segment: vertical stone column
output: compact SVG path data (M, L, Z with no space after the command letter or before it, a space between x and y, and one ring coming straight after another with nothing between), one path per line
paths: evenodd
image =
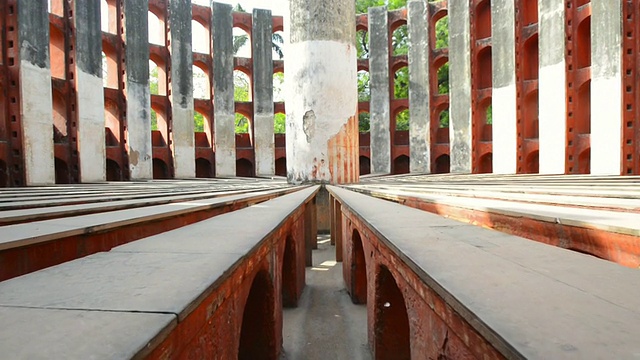
M449 55L450 107L450 169L452 173L472 173L472 119L470 47L470 15L469 0L450 0L448 4L449 8Z
M124 0L125 36L126 47L125 52L127 109L126 121L127 127L127 146L129 161L130 178L134 180L139 179L151 179L153 175L150 109L149 66L148 19L148 0Z
M191 0L169 0L170 47L171 57L170 98L172 111L172 146L175 174L175 178L195 178L194 102L193 95L193 59L191 43L192 32L191 23Z
M410 136L410 173L430 173L431 155L430 126L431 122L430 115L430 86L429 82L430 74L430 49L429 36L430 28L428 4L425 0L412 0L407 4L408 18L408 28L410 45L408 54L409 70L409 102L411 107Z
M104 99L102 73L102 49L101 14L100 3L92 0L75 0L74 16L76 33L76 79L78 122L78 145L80 172L80 182L87 182L106 181L106 156Z
M370 91L371 95L370 102L370 138L371 160L371 174L387 174L391 172L390 97L389 43L388 12L386 7L371 7L369 11L369 49Z
M21 1L17 2L18 24L19 70L20 106L26 185L55 184L53 130L53 119L49 43L49 18L47 10L47 1L43 0L35 1Z
M622 79L622 0L591 0L591 60L591 133L590 137L591 147L591 174L621 175L622 146L623 106Z
M235 115L234 90L233 74L234 68L233 35L233 18L231 5L212 2L212 20L211 25L213 57L214 117L215 147L216 177L227 177L236 175Z
M491 4L492 20L492 72L493 94L492 101L493 121L492 125L493 153L493 172L499 174L515 174L517 170L517 100L515 59L516 55L515 30L515 9L513 0L493 0Z
M565 38L565 0L539 0L539 170L541 174L565 174L566 145L566 81Z
M318 1L290 0L290 17L285 24L285 32L290 35L285 76L287 85L287 130L286 134L288 178L291 183L314 182L349 183L357 182L359 177L358 154L359 148L357 106L357 76L355 37L355 3L351 0Z
M275 172L274 113L273 92L273 77L272 40L272 20L271 11L254 9L253 14L252 39L253 59L253 97L254 113L253 120L256 176L273 176Z

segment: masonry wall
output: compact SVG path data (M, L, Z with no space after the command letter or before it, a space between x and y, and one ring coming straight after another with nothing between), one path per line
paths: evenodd
M148 0L148 4L118 0L100 0L100 7L85 8L81 0L52 0L48 14L45 0L28 4L15 0L1 0L0 5L0 186L155 178L181 178L227 176L287 176L285 134L272 134L274 113L287 113L284 102L273 102L272 73L285 71L284 60L270 58L270 35L283 30L283 19L266 11L253 14L230 12L223 24L209 6L192 5L188 0ZM638 8L633 1L546 0L505 2L497 0L455 0L432 2L412 0L407 8L390 11L381 7L356 16L356 31L369 32L369 58L358 59L357 71L370 73L371 101L360 101L357 111L370 114L371 132L360 133L359 173L457 173L638 174L640 170L638 78ZM236 27L250 34L251 58L234 56L228 42L217 44L216 27L228 34ZM248 75L253 101L237 102L231 99L232 89L214 91L228 85L233 69ZM211 41L207 49L189 49L189 42L198 27ZM394 42L399 30L408 34L409 54L394 54ZM249 118L249 134L234 134L232 121L236 113ZM449 49L437 41L438 22L449 20ZM158 92L147 92L151 79L147 76L149 60L158 67ZM146 34L144 21L126 21L150 15L160 23L158 33ZM197 71L204 80L206 92L197 96L189 79ZM397 118L404 110L410 113L409 130L397 129ZM204 131L194 131L192 116L200 113L204 118ZM398 84L398 73L408 70L409 84ZM97 13L106 9L108 21L98 26ZM405 86L408 96L398 97L394 88ZM450 93L443 92L442 79L448 77ZM25 40L36 45L29 52L21 47ZM157 130L151 130L150 117L157 116ZM96 93L102 79L103 97ZM98 51L105 58L98 64Z

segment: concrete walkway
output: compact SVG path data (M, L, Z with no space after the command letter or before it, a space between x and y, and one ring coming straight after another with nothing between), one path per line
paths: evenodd
M307 285L300 300L298 309L284 309L283 340L283 354L280 359L293 360L303 359L307 360L346 359L372 359L371 354L367 345L367 317L365 305L354 305L351 301L345 288L342 276L342 263L335 263L335 247L330 244L329 236L318 236L318 250L313 250L313 267L306 269L306 279Z

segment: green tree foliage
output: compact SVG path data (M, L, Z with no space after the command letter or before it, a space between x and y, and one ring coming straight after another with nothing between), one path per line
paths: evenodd
M281 113L277 113L274 117L274 133L279 134L285 134L286 130L286 115Z
M197 112L194 112L194 131L197 132L204 132L204 117L201 113Z
M150 90L150 94L158 94L158 69L159 68L155 67L154 68L150 70L150 76L149 80ZM151 127L152 131L158 130L157 117L157 116L156 112L152 110L150 115L151 123Z

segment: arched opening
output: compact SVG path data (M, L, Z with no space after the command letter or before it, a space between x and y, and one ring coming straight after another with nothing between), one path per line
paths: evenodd
M281 30L277 30L279 31L275 31L272 35L272 43L273 57L274 59L283 60L284 58L284 49L283 51L284 43L284 32Z
M580 174L590 174L590 148L586 148L579 156L578 161L578 169Z
M408 99L409 80L408 67L404 66L396 71L393 79L394 83L394 99Z
M233 50L236 57L251 58L252 56L252 48L249 34L244 30L238 27L233 27Z
M374 355L376 359L411 359L410 338L410 331L408 317L405 303L403 295L390 271L384 266L380 266L377 273L376 282L374 317L374 334L375 340Z
M282 269L282 302L284 307L297 307L297 295L296 290L297 280L296 257L296 251L293 239L289 235L286 240L283 258Z
M286 115L283 113L276 113L274 116L274 134L285 134L286 132Z
M209 31L203 24L196 20L192 20L192 51L195 53L210 54L210 48L211 38L209 34Z
M148 35L149 43L162 46L165 46L165 31L164 22L156 14L149 10L148 15Z
M359 159L359 167L360 175L365 175L370 174L371 170L371 166L369 157L364 156L360 156Z
M577 37L577 55L577 66L579 69L589 67L591 64L591 31L590 26L591 20L590 16L584 19L580 24L578 28Z
M9 175L7 165L3 160L0 160L0 187L8 187L9 185Z
M478 85L477 83L479 89L484 89L491 88L492 84L492 47L488 46L482 50L478 54L478 72L477 70Z
M477 39L483 39L491 37L491 4L490 0L485 0L477 5L476 10L476 35Z
M64 34L55 25L51 24L49 25L50 37L50 68L52 77L62 79L66 79L66 63L65 40Z
M394 169L393 174L405 174L409 173L409 168L410 160L408 156L405 155L401 155L394 159L394 164L393 162Z
M408 31L407 24L403 24L395 29L392 35L392 44L393 56L407 55L409 46Z
M539 151L536 150L527 156L526 163L525 173L531 174L535 174L539 173Z
M161 59L155 57L149 60L149 79L150 93L153 95L157 95L166 96L167 92L167 88L166 75L165 69Z
M539 136L538 104L538 91L536 90L528 94L525 99L524 109L524 117L525 121L524 128L524 135L525 139L537 139Z
M539 63L538 58L539 58L539 54L538 33L529 38L526 42L524 46L525 55L523 59L524 65L524 80L533 80L538 79L539 75L538 74Z
M200 67L205 65L204 64L194 63L193 68L193 95L195 99L202 99L209 100L211 97L211 85L208 76L204 70L204 69Z
M361 70L357 72L358 90L358 102L366 102L370 101L371 97L370 86L370 73L365 70Z
M492 173L492 153L485 153L479 160L479 173L483 174L486 173Z
M442 174L449 173L450 171L450 157L448 154L444 154L439 156L436 160L435 167L435 173L438 174Z
M155 147L162 147L167 146L168 132L168 125L166 115L163 108L159 106L152 103L151 111L150 115L152 128L152 145Z
M234 70L233 74L234 78L234 100L237 102L250 102L252 98L251 97L252 92L251 87L251 80L247 74L240 70Z
M275 162L275 175L279 176L283 176L286 177L287 175L287 170L286 157L279 157Z
M169 170L167 164L162 160L154 157L153 162L153 179L169 179Z
M101 19L101 31L104 32L109 32L109 25L110 21L109 16L109 5L106 0L102 0L100 1Z
M405 109L401 111L396 115L396 125L395 127L396 131L408 131L409 129L410 115L410 111L409 109Z
M367 30L360 30L356 34L357 59L369 59L369 35Z
M106 162L106 173L107 181L121 181L122 179L122 175L120 167L117 162L111 159L107 159Z
M249 132L250 123L249 119L245 116L239 113L235 113L235 133L238 134L248 134Z
M275 339L275 305L274 292L270 274L265 269L257 273L253 281L243 312L238 353L238 359L244 360L265 359L276 359L276 355L277 351Z
M587 80L578 90L577 102L574 113L575 118L574 121L575 132L581 135L586 134L590 134L591 117L590 114L591 84L591 80Z
M196 177L199 178L209 178L213 177L212 167L210 162L206 159L202 158L197 158L196 161Z
M365 256L361 238L359 232L354 229L353 231L351 245L352 243L351 276L351 282L350 290L352 302L355 304L367 304L367 276Z
M194 132L199 133L204 133L207 128L208 128L207 123L208 121L204 115L198 111L194 111ZM209 146L208 141L206 134L202 137L205 143L207 144L202 144L205 146L201 146L197 143L196 146L204 147L208 147Z
M435 41L435 49L441 49L448 48L448 36L449 32L448 27L449 22L448 20L448 16L444 16L435 22L435 39L432 39L432 41Z
M273 74L273 101L276 102L283 102L285 101L284 92L284 76L283 72L280 71Z
M449 92L449 64L450 63L446 62L437 70L437 77L438 83L437 81L438 88L437 90L440 95L448 94Z
M66 104L64 98L61 93L57 91L53 91L53 137L54 143L66 143L68 140L67 111Z
M105 126L108 131L106 131L106 135L107 139L106 146L118 146L120 142L120 123L118 115L119 111L117 104L111 100L105 100Z
M57 16L62 17L64 16L64 0L48 0L48 11L53 14Z
M370 113L366 111L362 111L358 113L359 131L361 133L366 133L370 132Z
M243 158L236 160L236 176L241 177L255 177L254 172L253 163L247 159Z
M70 176L69 169L67 163L63 160L55 156L54 162L55 172L55 184L70 184Z
M439 128L449 128L449 110L444 110L442 111L441 111L438 117L439 117ZM448 137L446 142L445 140L445 143L448 142Z
M478 125L480 128L480 141L485 142L492 142L492 98L487 98L479 105L480 117L481 115L480 121Z
M523 21L524 27L538 22L538 0L532 0L534 1L528 0L530 1L524 1L520 2L522 7L523 17Z
M103 67L102 71L103 77L103 86L108 88L117 89L119 85L118 82L118 58L114 48L107 42L103 42L103 54L102 63Z

